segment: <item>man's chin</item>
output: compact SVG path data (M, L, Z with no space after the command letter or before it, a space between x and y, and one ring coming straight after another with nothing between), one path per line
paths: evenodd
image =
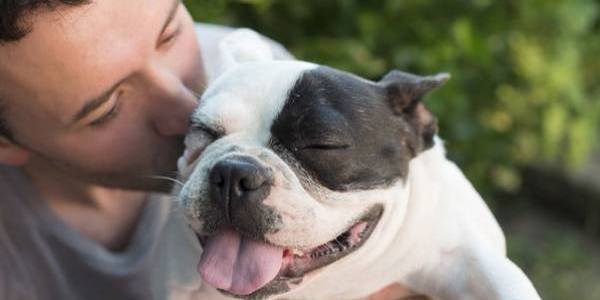
M65 159L56 159L41 152L32 150L33 157L24 168L36 174L36 177L57 178L55 180L79 182L83 184L97 185L108 188L149 192L168 193L172 190L177 177L177 161L183 151L183 142L178 141L167 146L161 147L161 151L155 150L154 154L147 153L133 158L129 161L122 159L112 164L112 168L104 168L96 163L90 163L81 164Z

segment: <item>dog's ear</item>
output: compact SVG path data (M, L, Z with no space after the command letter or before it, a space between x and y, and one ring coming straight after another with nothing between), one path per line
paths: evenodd
M274 55L267 41L254 31L249 29L243 28L234 31L223 38L219 44L219 49L221 56L221 66L223 71L231 67L241 63L250 62L270 60L274 60Z
M442 86L450 79L450 75L446 73L442 73L434 76L420 76L395 70L390 72L379 82L386 90L391 107L395 114L402 116L413 126L418 136L422 138L421 145L417 146L421 150L429 148L433 145L433 139L437 131L437 122L435 118L422 102L423 97L428 93Z

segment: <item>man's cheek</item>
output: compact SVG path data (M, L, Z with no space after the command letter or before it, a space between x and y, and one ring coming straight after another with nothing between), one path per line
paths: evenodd
M172 54L170 59L178 73L185 86L199 95L204 90L206 83L204 68L202 61L202 57L193 23L186 27L185 25L179 41L172 50Z
M73 136L65 140L57 146L58 153L55 153L57 157L65 157L66 160L78 161L92 168L106 168L117 163L122 163L145 156L140 147L150 147L142 142L143 138L140 134L136 135L127 134L127 132L114 129L92 135L83 135Z

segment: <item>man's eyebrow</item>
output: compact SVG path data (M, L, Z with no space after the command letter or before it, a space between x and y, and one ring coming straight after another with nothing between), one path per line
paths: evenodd
M109 100L112 94L124 80L120 81L114 85L100 96L87 102L74 116L72 119L71 124L74 124L86 117L89 114L105 103ZM181 0L174 0L168 14L166 19L162 26L159 36L160 37L174 18L178 10Z
M166 19L162 27L158 38L160 42L160 37L161 37L168 26L174 18L178 10L180 3L181 5L181 0L174 0Z
M78 122L95 110L100 107L109 100L114 91L115 91L124 80L121 80L106 91L100 96L87 102L79 111L75 114L70 123L74 124Z

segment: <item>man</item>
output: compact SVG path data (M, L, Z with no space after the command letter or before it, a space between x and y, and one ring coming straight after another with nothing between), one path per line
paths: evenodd
M168 198L157 193L168 193L176 171L176 161L182 151L182 139L187 130L189 116L197 104L197 96L218 69L215 62L217 40L228 30L208 25L195 25L180 0L110 0L96 1L74 0L0 0L0 175L0 299L199 299L203 289L194 268L201 251L194 236L172 210ZM272 45L282 59L289 55L277 45Z

